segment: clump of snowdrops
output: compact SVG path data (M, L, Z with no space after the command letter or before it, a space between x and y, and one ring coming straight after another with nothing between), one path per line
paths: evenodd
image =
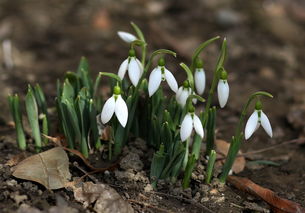
M213 74L211 86L208 90L206 100L202 96L206 88L206 77L203 60L201 54L207 46L221 38L217 36L201 43L194 52L189 66L184 63L180 63L175 72L167 68L166 57L177 57L175 52L165 49L156 50L148 57L147 44L144 35L137 25L130 23L136 35L125 32L118 32L118 36L130 46L126 51L126 58L120 65L117 73L100 72L95 79L91 78L89 65L86 59L82 58L76 72L66 72L63 83L57 82L56 110L60 126L60 130L65 136L69 148L78 150L86 157L100 149L107 150L110 159L118 157L131 136L143 138L149 146L155 149L150 170L150 177L154 187L159 179L167 179L174 182L179 175L183 173L183 186L188 188L192 172L201 154L208 158L206 183L210 182L212 176L216 153L214 149L216 112L219 108L218 106L212 106L212 100L216 92L220 108L225 107L229 98L229 90L228 73L224 66L227 50L227 41L223 38L218 59ZM272 137L272 129L269 121L262 109L261 96L272 97L269 93L261 91L250 95L243 108L235 134L232 138L228 154L220 176L221 182L225 182L236 157L242 141L249 139L256 129L261 125L270 137ZM28 119L37 151L49 141L41 134L48 135L50 128L49 114L44 94L39 85L29 86L25 101L25 105ZM23 125L20 102L18 95L11 95L8 100L16 128L18 147L23 150L27 147ZM99 92L101 78L109 78L111 91L109 98L104 100ZM243 131L245 118L252 101L256 101L255 108ZM175 73L185 71L186 78L180 86L175 78ZM202 143L206 144L206 153L200 153ZM165 95L162 88L169 86L170 92ZM204 107L197 107L200 102L204 103Z

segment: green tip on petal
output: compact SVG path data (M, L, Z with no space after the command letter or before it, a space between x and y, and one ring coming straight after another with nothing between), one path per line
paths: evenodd
M136 54L134 49L130 49L129 52L129 56L131 57L135 57Z
M119 86L115 86L114 88L114 92L112 92L116 95L120 95L121 93L121 88Z
M185 80L183 83L183 87L185 88L189 88L189 84L188 80Z
M261 101L258 100L255 105L255 109L258 110L262 110L262 105Z
M197 58L195 64L196 68L203 68L203 61L199 58Z
M220 74L220 79L225 80L227 80L228 74L227 73L223 68Z
M165 59L162 57L161 57L158 62L158 65L161 66L165 66Z

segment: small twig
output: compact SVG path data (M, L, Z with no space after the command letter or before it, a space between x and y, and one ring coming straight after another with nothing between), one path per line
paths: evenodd
M301 144L305 143L305 138L297 138L299 139L288 140L290 141L285 141L281 143L265 148L258 150L248 152L237 155L237 157L246 156L260 153L271 150L280 146L296 143ZM227 157L223 156L225 157L217 158L217 160L223 160ZM221 153L217 152L217 154L219 154L224 155Z
M143 202L131 199L126 200L131 203L134 203L145 206L146 207L155 209L159 211L160 212L173 213L173 211L171 211L157 207L145 202Z
M73 162L73 165L78 169L84 173L86 175L92 180L96 183L98 183L98 181L95 177L91 175L82 168L79 166L77 162Z

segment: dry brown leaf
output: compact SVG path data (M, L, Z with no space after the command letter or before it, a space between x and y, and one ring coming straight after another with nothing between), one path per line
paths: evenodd
M305 213L305 209L299 204L279 197L274 192L269 189L263 187L256 184L250 180L249 179L235 176L228 176L227 181L240 190L250 193L252 195L260 198L269 204L274 212L277 213Z
M71 177L69 170L69 160L67 155L65 151L60 147L56 147L47 151L37 154L27 158L18 164L14 169L13 176L22 179L34 181L39 183L43 185L49 189L57 189L65 187L65 185Z
M114 189L107 185L103 184L95 184L91 182L87 182L83 183L82 187L77 188L73 188L74 192L74 196L77 201L83 203L83 204L85 208L89 206L91 204L95 202L94 206L94 210L97 212L110 213L116 212L117 213L133 213L134 211L130 204L125 201L121 197Z
M218 140L215 141L217 156L217 158L221 158L226 157L229 149L230 145L229 143L223 140L218 139ZM242 156L240 156L236 158L234 163L232 167L232 171L235 173L239 173L244 170L246 163L246 161L244 157ZM241 150L240 152L239 150L238 154L242 154ZM224 160L222 160L221 162L223 165L224 161Z

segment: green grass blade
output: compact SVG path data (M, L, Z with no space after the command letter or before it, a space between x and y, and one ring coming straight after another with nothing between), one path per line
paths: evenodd
M26 148L26 140L23 127L21 111L20 106L19 96L17 94L13 96L13 95L8 96L9 105L10 111L14 121L15 125L16 132L17 138L17 142L18 146L21 150L25 150Z
M26 93L25 101L27 114L29 123L32 131L32 135L34 139L35 143L35 146L37 151L40 151L42 145L41 141L41 137L39 125L38 114L38 110L37 105L34 94L33 93L32 87L29 84L27 95Z

